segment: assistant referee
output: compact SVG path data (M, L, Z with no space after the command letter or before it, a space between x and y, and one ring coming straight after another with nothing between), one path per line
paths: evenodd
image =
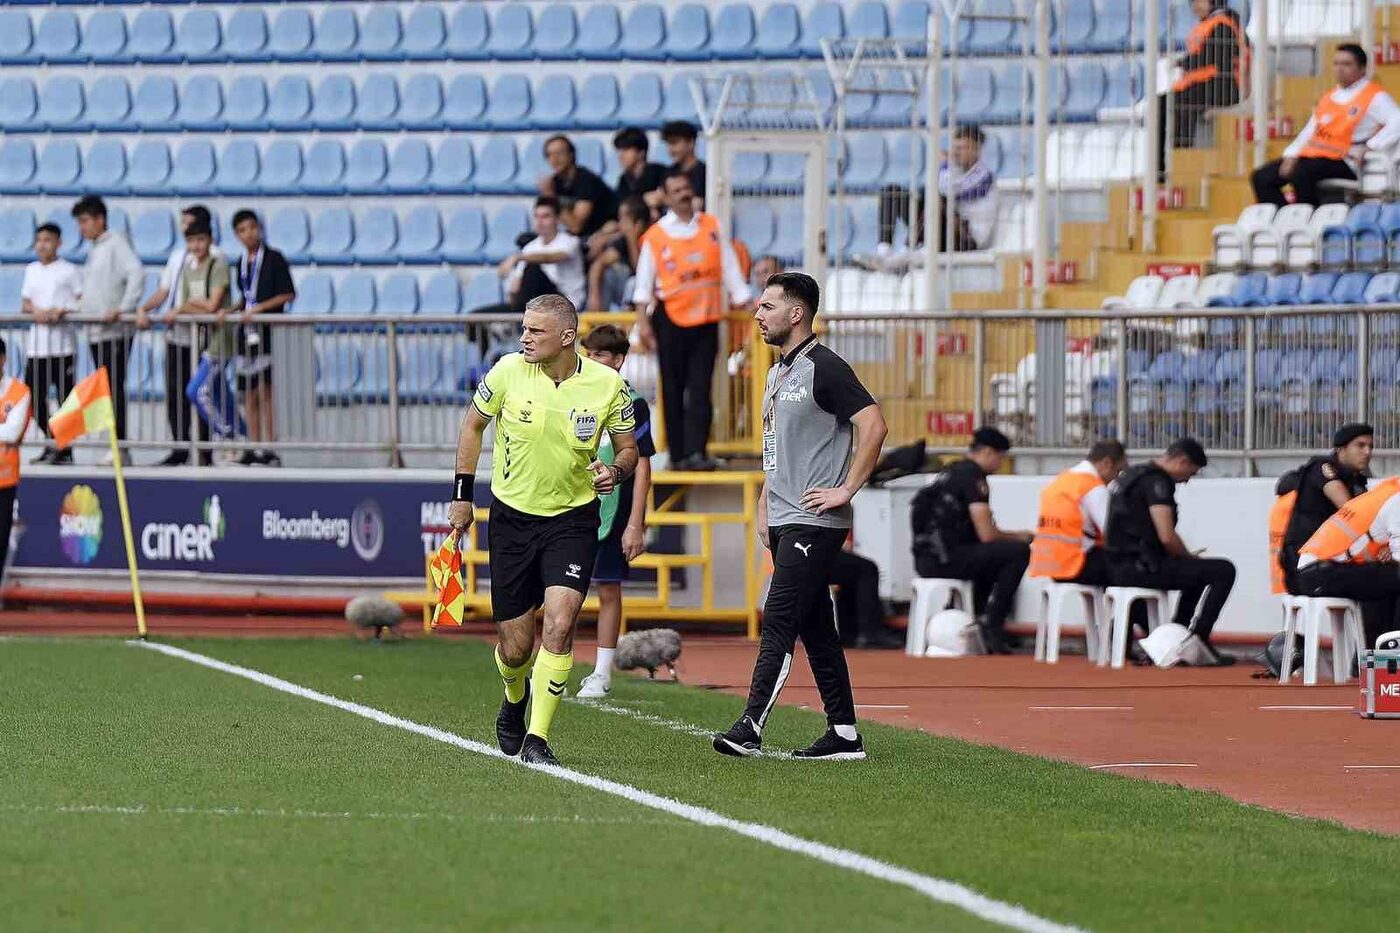
M830 726L822 737L793 756L808 759L859 760L866 756L857 728L850 681L830 595L833 565L852 526L851 499L869 478L888 430L879 406L843 359L816 340L812 330L821 295L815 279L801 272L783 272L769 277L754 314L764 341L780 350L780 359L770 371L764 397L762 450L765 479L758 506L758 533L763 544L771 551L774 570L764 610L761 643L744 714L727 732L714 736L713 748L726 755L751 756L760 751L762 729L789 674L796 640L802 638Z
M559 764L546 741L573 666L572 645L577 617L589 587L598 545L599 495L605 495L631 475L638 462L633 405L623 379L615 370L577 354L578 315L571 301L557 294L533 298L525 307L520 353L504 356L482 380L462 422L449 524L460 532L471 526L474 480L485 429L493 418L497 423L492 462L492 498L489 539L492 608L499 639L495 657L506 691L495 726L501 751L530 763ZM615 458L609 467L596 458L603 430L610 435ZM543 640L531 670L536 610L544 608ZM528 729L525 709L533 693Z

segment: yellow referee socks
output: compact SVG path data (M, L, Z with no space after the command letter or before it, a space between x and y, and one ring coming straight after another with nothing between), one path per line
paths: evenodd
M501 657L498 644L495 650L495 660L504 684L506 699L512 703L518 703L525 697L526 680L530 667L528 660L519 667L511 667L506 664Z
M572 652L565 654L555 654L541 647L537 654L531 678L531 686L533 695L528 733L547 739L549 728L562 699L573 664Z

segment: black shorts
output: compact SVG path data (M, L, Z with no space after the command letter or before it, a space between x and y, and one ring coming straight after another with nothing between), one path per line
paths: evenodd
M593 580L598 583L621 583L629 578L629 565L623 554L621 539L624 529L624 524L615 521L608 537L599 543L593 574Z
M514 509L498 499L492 503L488 528L488 545L493 618L499 622L509 621L530 613L542 605L545 590L552 586L565 586L586 595L590 585L598 548L599 504L595 501L554 516L535 516Z

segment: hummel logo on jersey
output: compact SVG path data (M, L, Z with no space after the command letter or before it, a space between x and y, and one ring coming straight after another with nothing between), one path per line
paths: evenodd
M805 545L799 542L794 542L794 547L803 553L804 557L809 556L810 549L812 545L809 543Z
M581 565L572 562L568 567L568 569L565 575L574 579L580 579Z

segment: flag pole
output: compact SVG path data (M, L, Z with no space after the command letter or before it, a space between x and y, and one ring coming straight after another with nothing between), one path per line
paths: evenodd
M107 430L112 453L117 493L125 547L132 588L139 637L143 640L147 638L147 628L138 572L122 463L122 455L117 442L115 428L111 427Z

